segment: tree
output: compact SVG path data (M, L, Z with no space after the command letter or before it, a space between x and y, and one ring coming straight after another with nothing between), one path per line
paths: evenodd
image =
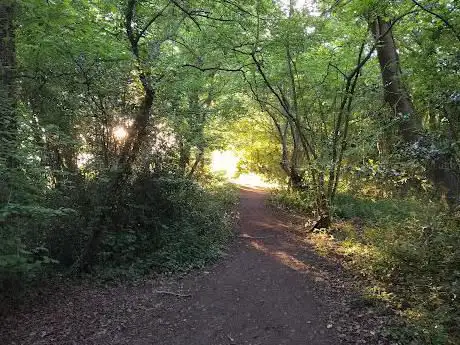
M393 24L386 21L381 16L377 16L370 24L370 29L376 42L376 48L381 71L383 87L384 87L384 99L394 112L395 118L399 118L399 130L404 141L409 142L413 142L418 136L421 131L422 124L420 119L415 112L411 99L403 83L399 58L395 41L393 36L392 29Z
M418 143L422 146L436 145L424 132L420 115L415 110L411 98L403 83L401 72L401 67L396 45L392 30L393 25L399 20L408 14L413 13L410 11L389 22L377 15L370 25L370 28L377 44L377 50L380 66L384 91L384 98L394 112L398 119L399 127L399 131L403 142L407 145ZM428 175L439 190L446 189L448 197L447 198L450 204L457 204L460 199L460 180L457 173L459 167L452 164L452 157L450 153L441 151L443 149L437 148L432 158L424 163L427 169ZM417 7L421 7L420 3L416 2ZM419 151L414 153L420 155Z
M303 164L308 176L301 178L307 178L316 197L315 211L318 218L316 227L327 227L330 223L330 206L336 192L344 153L347 147L348 128L352 113L352 106L360 74L364 65L371 57L376 46L365 52L366 39L361 43L354 41L353 45L357 46L357 55L348 54L346 62L353 61L353 66L346 73L335 63L336 55L330 61L307 59L323 48L322 42L310 41L309 30L321 30L321 22L315 23L315 19L300 13L294 15L291 5L291 14L287 16L279 13L276 19L264 20L260 12L258 17L259 23L255 28L253 43L249 44L241 43L237 51L250 59L255 70L250 74L246 72L246 78L253 94L264 110L268 110L278 131L281 144L285 146L285 130L276 120L279 116L285 120L292 137L293 146L291 164L294 168L295 174L294 180L298 179L299 174L296 165ZM311 76L310 70L317 72L322 70L326 73L322 83L318 75ZM260 30L262 26L270 32L271 39L265 38ZM339 73L334 77L329 73L333 69ZM286 158L286 148L282 157Z

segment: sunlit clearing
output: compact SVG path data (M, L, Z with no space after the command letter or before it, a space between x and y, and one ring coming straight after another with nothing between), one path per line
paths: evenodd
M121 141L123 141L126 137L128 134L127 130L122 126L118 126L114 128L113 133L114 136L116 140Z
M233 183L244 186L253 187L270 188L274 188L278 186L277 184L266 182L261 176L254 173L249 173L241 174L237 177L234 176L237 174L239 158L235 153L231 151L213 151L211 159L211 168L212 172L222 174Z
M278 186L277 184L268 182L264 180L261 176L254 173L245 173L247 174L242 174L238 176L238 177L231 180L234 183L240 185L251 187L271 188L275 188Z
M216 173L222 173L229 179L235 176L237 170L237 166L239 159L234 152L230 151L213 151L212 154L211 166L211 170Z

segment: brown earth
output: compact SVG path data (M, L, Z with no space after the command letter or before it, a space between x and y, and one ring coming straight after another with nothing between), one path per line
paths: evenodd
M273 345L290 344L294 345L351 344L387 344L386 340L376 331L384 321L384 317L377 315L348 284L339 260L318 256L302 237L291 231L291 217L281 212L276 212L265 205L266 193L256 190L242 189L237 239L229 248L225 257L205 271L195 272L182 278L154 279L138 284L113 287L96 287L90 284L52 291L45 303L35 303L12 314L0 326L0 344L121 344L142 345L153 344L176 345L182 344L193 345Z

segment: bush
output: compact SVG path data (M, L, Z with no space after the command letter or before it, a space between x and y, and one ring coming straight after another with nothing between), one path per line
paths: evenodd
M120 216L118 230L109 232L103 244L99 268L103 270L108 267L112 269L118 267L116 274L140 275L150 271L178 271L201 266L219 255L223 246L232 233L233 220L232 213L237 199L235 189L227 185L208 184L205 188L187 179L155 178L146 175L138 178L131 185L125 199L125 204Z
M122 203L113 217L106 222L107 231L97 257L95 270L101 278L114 279L122 277L130 278L154 271L161 272L181 271L200 266L216 258L232 233L233 216L237 195L234 187L208 179L204 187L189 180L177 178L160 178L145 174L135 176L126 188ZM40 200L43 206L30 206L10 203L0 208L0 290L3 298L17 299L30 283L38 283L40 279L58 272L66 272L75 262L91 235L91 228L102 211L107 208L108 202L104 199L108 179L101 177L91 179L81 179L52 190Z
M334 215L339 218L351 218L356 217L365 219L368 222L375 222L380 223L387 220L386 218L391 218L394 222L402 221L408 218L416 217L424 213L426 209L426 205L414 200L408 199L399 199L373 198L362 196L355 196L348 194L338 194L334 200L333 211ZM435 207L432 203L430 207Z
M24 289L26 284L37 278L43 271L47 267L58 262L52 258L48 249L40 239L43 229L57 219L66 217L74 211L67 209L52 209L35 206L28 206L10 203L3 206L0 210L0 294L1 298L0 303L10 299L14 299L20 296Z

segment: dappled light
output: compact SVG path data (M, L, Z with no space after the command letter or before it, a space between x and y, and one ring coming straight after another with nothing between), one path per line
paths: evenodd
M289 225L284 222L280 221L279 221L268 223L264 221L253 221L252 224L256 226L256 227L272 229L288 229L289 227Z
M164 297L181 300L181 310L198 305L196 297L209 297L210 304L228 298L217 313L223 317L241 315L244 330L226 330L235 324L211 314L189 319L203 323L210 338L169 336L167 323L145 326L155 312L140 316L140 308L118 308L149 334L144 340L116 338L126 329L121 321L97 343L208 344L261 344L268 345L318 343L341 330L330 325L323 334L319 325L310 343L302 332L312 310L297 302L305 289L303 282L324 279L327 269L316 263L333 262L351 273L357 284L405 320L391 332L372 333L369 338L353 337L348 343L430 344L460 345L460 270L460 77L459 73L460 7L459 0L355 1L321 0L84 0L76 1L0 0L0 281L0 315L6 300L16 307L27 296L37 296L43 282L61 286L61 277L72 277L68 285L80 285L82 276L98 282L134 280L165 274L171 277L224 260L215 277L204 272L193 292L159 290ZM88 334L63 339L51 328L60 323L58 312L47 328L31 331L18 323L25 338L8 342L0 338L0 343L42 344L94 342ZM261 312L260 332L245 333L247 320L258 322L252 305L235 303L235 297L255 299ZM283 310L303 316L302 326L294 327L296 317L281 322ZM194 330L181 313L174 312L176 326ZM84 331L85 322L71 322L63 328ZM96 315L92 326L107 325ZM287 302L280 309L276 298Z
M256 241L251 241L250 243L252 247L259 251L260 251L271 256L277 260L284 265L285 265L294 270L299 271L305 272L310 271L311 267L305 263L297 259L293 256L289 254L284 251L277 250L273 251L269 249L261 243Z
M78 168L83 169L93 158L94 160L94 155L89 153L80 153L77 157L77 164Z
M118 141L122 141L127 138L128 133L125 127L121 126L118 126L113 129L113 134L116 140Z

